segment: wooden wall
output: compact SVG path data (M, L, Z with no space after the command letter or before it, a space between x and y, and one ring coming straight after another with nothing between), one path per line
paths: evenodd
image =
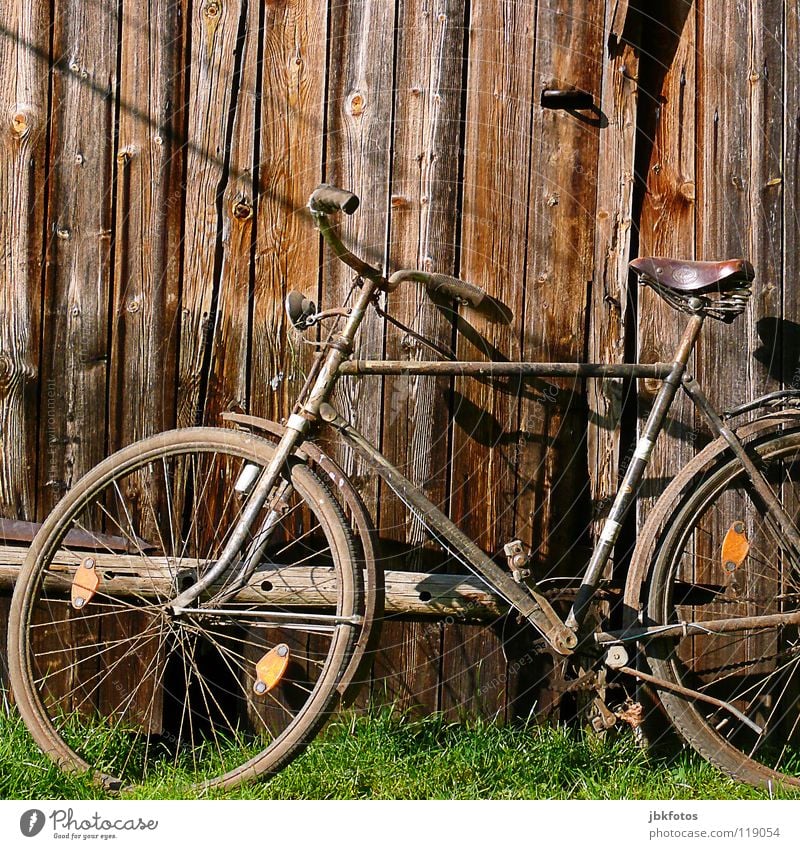
M388 312L466 358L623 361L667 357L680 322L662 303L630 286L626 266L632 251L713 259L748 254L759 269L756 298L746 319L708 333L694 367L722 404L797 378L797 295L792 286L797 236L798 16L789 0L672 0L640 14L619 0L14 0L0 8L0 341L0 510L5 516L40 520L77 477L111 450L166 427L214 422L230 408L279 419L301 383L311 352L286 324L281 303L291 287L330 307L341 303L350 275L321 251L304 206L309 192L324 179L356 191L363 205L343 229L348 241L374 263L455 273L484 287L515 314L510 325L463 308L458 316L436 308L412 285L387 298ZM534 547L537 576L578 575L596 522L615 490L620 457L617 423L629 437L636 427L637 388L616 382L582 383L363 378L342 383L336 403L494 555L515 535ZM371 696L407 707L503 717L545 707L552 698L548 660L533 658L500 621L495 626L391 621L373 672ZM377 483L343 457L381 524L391 567L454 569L436 560L422 530ZM423 359L425 350L374 315L362 330L357 355ZM661 478L703 438L689 419L675 422L659 452L643 504L659 491ZM592 93L595 108L580 113L541 108L542 89L574 86ZM654 388L641 385L637 402L644 411Z

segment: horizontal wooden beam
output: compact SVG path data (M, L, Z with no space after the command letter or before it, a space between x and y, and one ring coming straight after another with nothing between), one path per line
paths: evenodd
M473 576L438 573L386 571L386 613L416 617L452 618L462 621L487 621L504 614L508 608L504 601ZM332 602L336 588L331 575L331 569L326 567L284 567L258 570L237 597L237 601L260 602L282 606L323 607ZM92 554L102 577L101 590L129 597L137 596L150 599L168 595L172 590L175 567L166 558L120 554ZM23 546L0 546L0 590L11 591L27 551ZM80 553L62 550L55 559L49 584L51 589L69 591L72 574L80 562ZM194 563L184 558L179 569L190 569Z

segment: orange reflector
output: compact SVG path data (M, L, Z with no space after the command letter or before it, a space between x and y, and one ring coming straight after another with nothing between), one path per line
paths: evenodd
M740 566L747 556L749 552L750 545L745 532L745 527L743 522L737 520L730 528L727 533L723 542L721 558L723 568L729 572L733 572Z
M264 695L276 687L282 679L289 664L290 654L288 644L279 644L264 655L256 665L256 681L254 685L254 690L257 695Z
M79 610L85 607L91 600L95 594L100 584L100 578L95 559L87 556L76 571L71 588L71 604L74 609Z

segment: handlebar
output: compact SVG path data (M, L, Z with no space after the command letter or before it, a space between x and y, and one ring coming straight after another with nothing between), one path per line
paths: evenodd
M488 294L481 287L444 274L423 272L418 270L401 270L394 273L387 279L380 271L362 260L349 251L338 237L327 217L330 213L343 212L348 215L354 214L360 203L359 198L349 191L327 184L321 184L311 194L308 205L315 222L323 237L340 260L352 268L362 277L372 280L384 291L392 291L401 283L410 280L425 283L429 296L441 293L464 301L477 308Z

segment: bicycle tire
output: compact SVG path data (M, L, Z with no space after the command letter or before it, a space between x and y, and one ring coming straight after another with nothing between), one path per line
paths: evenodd
M199 576L219 553L246 497L235 490L246 466L264 467L274 454L274 445L258 437L228 429L192 428L159 434L117 452L86 474L58 504L33 542L17 581L10 611L8 647L11 684L21 716L41 749L68 771L90 772L104 788L121 791L163 776L199 790L231 786L282 769L309 744L329 715L338 696L337 686L358 639L358 624L339 621L363 614L363 577L355 559L352 533L326 483L304 463L292 460L283 474L287 487L280 519L257 571L245 589L225 600L221 584L196 604L218 612L171 616L169 601ZM309 625L308 606L300 608L277 585L292 569L324 596L323 607L311 610L339 618ZM93 557L100 584L92 595L89 579L75 576ZM256 667L262 660L276 670L265 677ZM89 596L76 610L74 592ZM258 697L253 687L270 687Z
M684 686L721 699L741 711L762 730L759 734L725 708L721 708L660 688L657 695L678 733L703 757L734 778L760 788L777 784L800 786L800 644L797 626L784 626L649 640L643 649L652 674L671 683ZM788 554L780 548L752 494L744 468L730 457L700 475L689 488L657 544L654 566L645 609L648 626L795 611L800 603L800 577L792 570ZM800 503L800 432L766 434L747 449L758 456L763 473L789 514L796 520ZM743 531L747 541L745 555L726 560L722 556L728 531Z

